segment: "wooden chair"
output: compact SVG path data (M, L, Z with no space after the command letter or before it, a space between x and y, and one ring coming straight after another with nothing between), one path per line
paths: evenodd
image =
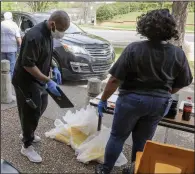
M195 174L194 151L195 150L186 149L179 147L178 147L171 145L163 144L151 141L147 141L143 152L138 152L136 155L135 169L134 172L136 174L146 173L149 174L149 173L154 174L161 173L165 174L168 173L173 174L177 173L188 174Z

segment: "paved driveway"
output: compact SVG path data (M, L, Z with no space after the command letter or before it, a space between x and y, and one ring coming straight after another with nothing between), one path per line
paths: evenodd
M83 30L91 34L93 34L101 37L104 38L112 43L112 44L121 46L125 46L132 42L139 41L139 40L143 40L139 34L138 35L136 31L131 31L113 30L104 30L98 29L84 28L83 26ZM194 42L194 34L192 33L186 33L185 36L185 40L189 42Z

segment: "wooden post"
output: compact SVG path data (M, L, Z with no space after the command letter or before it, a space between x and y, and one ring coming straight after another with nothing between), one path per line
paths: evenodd
M7 60L2 60L1 63L1 103L3 103L8 104L12 102L12 86L11 82L10 67L10 62Z

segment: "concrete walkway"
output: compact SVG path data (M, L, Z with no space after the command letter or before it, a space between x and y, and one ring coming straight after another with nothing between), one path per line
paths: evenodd
M43 117L41 118L39 126L37 130L37 134L42 137L42 143L38 144L34 146L43 157L43 162L40 164L34 164L28 161L26 157L23 157L20 153L21 146L21 142L18 137L20 133L20 125L17 110L17 108L12 108L7 110L1 111L1 158L6 160L13 164L20 172L25 173L94 173L94 168L97 163L93 162L87 165L81 163L77 161L73 150L68 146L62 143L49 139L45 137L44 133L52 128L53 128L53 120ZM126 144L124 151L126 158L130 158L131 151L130 150L131 148ZM114 173L119 173L122 168L116 168Z

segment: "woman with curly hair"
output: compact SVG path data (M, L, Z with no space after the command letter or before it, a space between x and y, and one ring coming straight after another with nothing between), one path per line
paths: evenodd
M113 122L110 137L106 147L104 164L96 167L96 173L109 174L122 151L124 143L131 133L133 142L132 153L132 164L134 163L137 151L142 151L147 140L151 140L161 119L166 115L169 110L172 103L171 95L177 92L182 88L191 84L193 78L189 66L187 59L183 50L167 42L173 38L178 40L178 32L176 29L176 22L167 9L160 9L151 11L138 17L137 26L137 32L148 39L146 40L132 43L128 45L110 71L111 76L103 93L101 100L98 105L98 111L100 116L103 117L103 112L107 107L107 100L116 90L119 86L119 96L116 103Z

